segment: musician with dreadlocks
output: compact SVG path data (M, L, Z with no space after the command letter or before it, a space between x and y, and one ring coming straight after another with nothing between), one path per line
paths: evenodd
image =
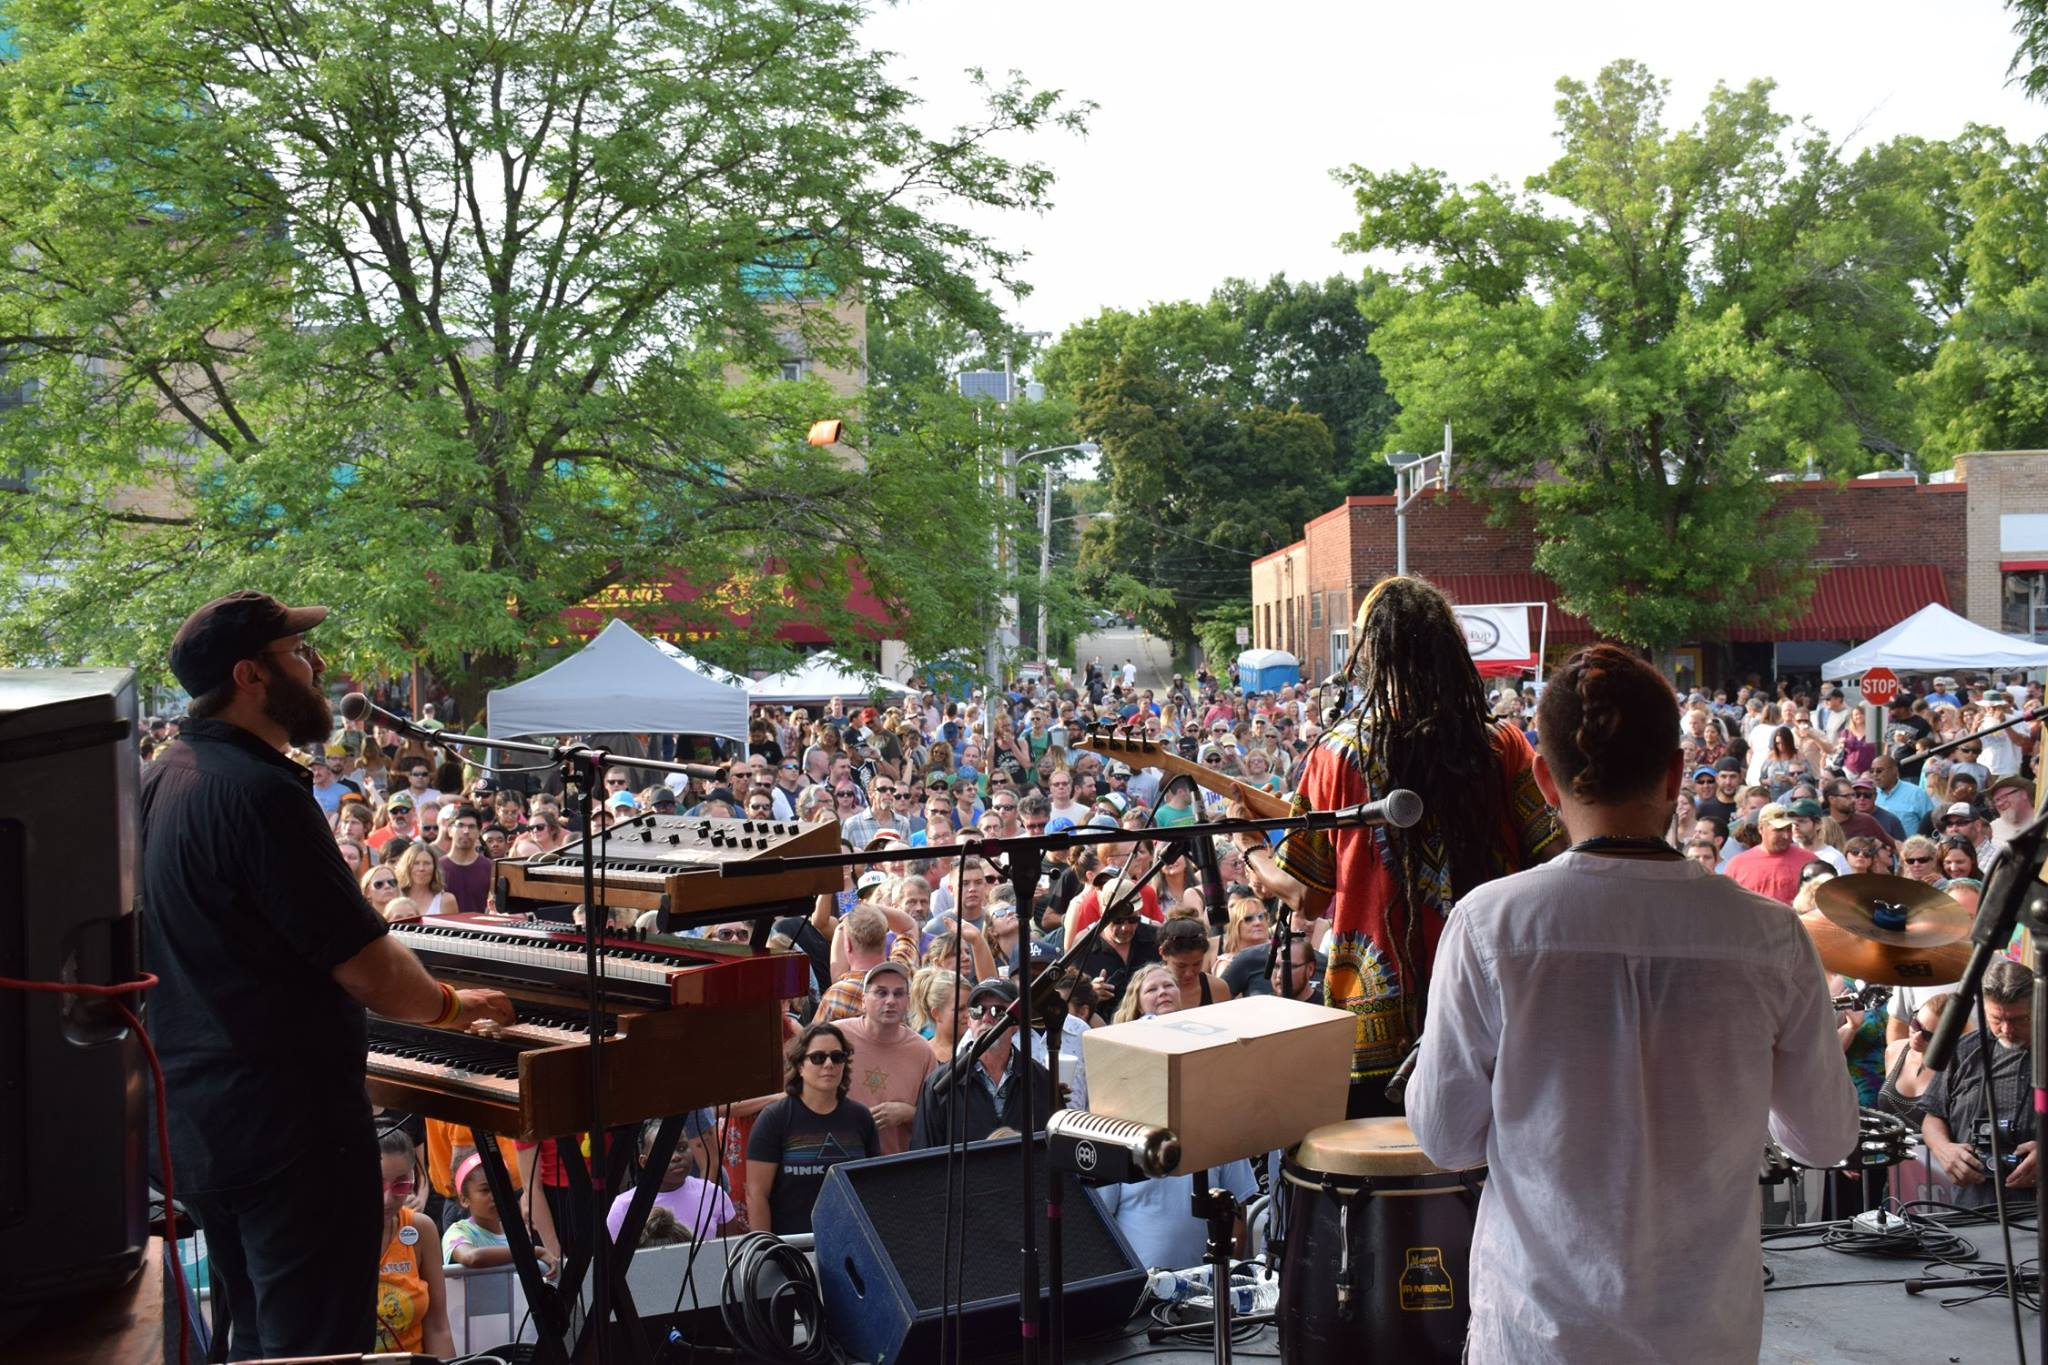
M1538 864L1561 848L1561 831L1532 778L1532 748L1513 722L1494 723L1461 626L1444 595L1417 577L1389 577L1374 585L1357 613L1346 671L1361 699L1311 750L1295 799L1296 811L1329 810L1377 799L1395 788L1410 788L1422 797L1425 815L1415 826L1293 831L1276 852L1256 836L1239 836L1250 876L1259 890L1315 918L1330 914L1334 933L1325 976L1325 1001L1358 1016L1349 1111L1351 1118L1393 1112L1384 1084L1422 1032L1430 970L1439 936L1457 899L1487 881Z

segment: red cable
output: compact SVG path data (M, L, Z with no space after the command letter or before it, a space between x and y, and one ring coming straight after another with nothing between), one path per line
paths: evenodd
M140 1021L122 996L139 995L158 984L158 977L145 972L133 981L112 985L19 980L0 976L0 988L35 993L68 994L110 999L127 1025L133 1030L144 1051L152 1076L166 1230L169 1235L170 1262L178 1300L179 1332L178 1365L187 1365L191 1330L187 1286L177 1246L173 1183L163 1071L154 1045Z

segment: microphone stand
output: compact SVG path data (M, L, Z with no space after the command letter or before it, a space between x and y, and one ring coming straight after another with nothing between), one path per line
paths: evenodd
M621 762L606 750L579 743L549 745L456 733L420 725L409 718L365 702L357 716L350 717L352 697L343 699L343 718L381 722L401 735L436 745L532 755L559 767L566 790L577 793L583 826L584 952L588 1038L589 1128L592 1162L597 1170L609 1172L615 1165L607 1159L603 1110L602 965L603 934L611 927L596 871L598 862L607 855L610 827L600 834L595 829L596 794L608 767L627 766L701 777L719 771L699 765L635 758ZM595 1330L595 1359L601 1363L611 1359L609 1327L612 1305L611 1246L606 1223L611 1181L607 1178L604 1199L571 1201L588 1205L592 1284L591 1312L586 1331ZM589 1169L572 1142L565 1148L558 1144L571 1180L588 1184ZM559 1323L558 1334L566 1337L567 1313L558 1302L549 1316ZM635 1359L646 1359L646 1342L637 1335L630 1344ZM516 1258L521 1250L532 1260L530 1238L513 1239ZM586 852L592 838L597 837L598 859ZM495 1137L479 1134L480 1145L491 1146ZM566 1361L566 1346L556 1342Z
M1972 927L1973 953L1955 990L1964 1003L1945 1009L1924 1053L1924 1066L1935 1071L1946 1071L1971 1010L1982 1011L1982 979L1992 959L2009 944L2017 926L2029 929L2033 946L2033 1019L2029 1042L2034 1111L2037 1121L2036 1141L2040 1140L2039 1121L2048 1111L2048 980L2048 885L2043 885L2044 860L2048 860L2048 813L2043 813L2017 835L1994 863ZM2036 1266L2048 1264L2048 1179L2035 1183ZM1990 1076L1988 1044L1980 1042L1980 1057L1985 1063L1986 1108L1993 1115L1992 1140L1996 1145L1996 1099ZM2048 1314L2037 1320L2039 1357L2048 1361ZM2016 1274L1997 1276L2009 1294L2017 1292ZM2002 1182L2003 1174L1995 1169L1988 1178ZM2008 1271L2012 1270L2008 1232Z
M2048 720L2048 704L2025 711L2009 721L1962 735L1955 739L1909 755L1897 760L1902 771L1910 766L1917 767L1934 757L1944 754L1984 735L2001 732L2032 721Z
M1145 830L1140 838L1176 844L1243 832L1343 827L1388 823L1388 807L1402 800L1419 812L1420 803L1413 793L1400 789L1375 802L1340 809L1266 818L1232 819ZM1084 826L1054 834L990 838L962 843L960 851L1007 860L1023 916L1046 851L1100 843L1131 843L1135 831ZM1020 1313L1021 1358L1025 1365L1039 1365L1037 1305L1040 1282L1033 1194L1036 1181L1034 1128L1026 1127L1020 1140L1023 1219ZM1105 909L1089 932L1019 994L1015 1006L1026 1066L1023 1118L1031 1124L1033 1100L1029 1069L1034 1000L1042 983L1055 979L1071 958L1094 943L1114 912L1122 911L1172 857L1160 856L1152 868ZM720 864L722 877L770 876L800 870L905 861L931 856L929 847L904 847L891 849L750 860ZM977 1038L965 1058L957 1057L935 1084L940 1092L957 1083L1008 1028L1007 1023ZM1228 1293L1227 1272L1219 1292Z

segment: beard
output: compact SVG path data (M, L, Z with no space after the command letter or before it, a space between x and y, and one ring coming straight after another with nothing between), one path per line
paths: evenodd
M325 694L313 686L301 683L266 661L264 665L269 682L262 708L266 718L283 729L290 744L303 747L326 744L333 731L332 707Z

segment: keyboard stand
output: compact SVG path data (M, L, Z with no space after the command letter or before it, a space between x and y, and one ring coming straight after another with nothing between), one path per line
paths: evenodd
M607 1325L587 1317L571 1345L571 1306L577 1302L593 1256L589 1247L565 1258L557 1284L549 1284L542 1271L495 1134L473 1129L479 1156L512 1253L513 1266L530 1307L539 1338L532 1359L536 1365L563 1365L596 1358L596 1337ZM661 1120L650 1157L639 1176L609 1259L609 1312L625 1331L612 1337L615 1347L624 1341L624 1360L651 1365L653 1354L627 1284L627 1271L680 1135L685 1117L676 1114ZM588 1167L578 1144L571 1137L557 1140L557 1153L567 1175L571 1215L579 1226L590 1226L592 1189ZM629 1135L606 1139L604 1197L608 1206L625 1184L626 1166L636 1142Z

